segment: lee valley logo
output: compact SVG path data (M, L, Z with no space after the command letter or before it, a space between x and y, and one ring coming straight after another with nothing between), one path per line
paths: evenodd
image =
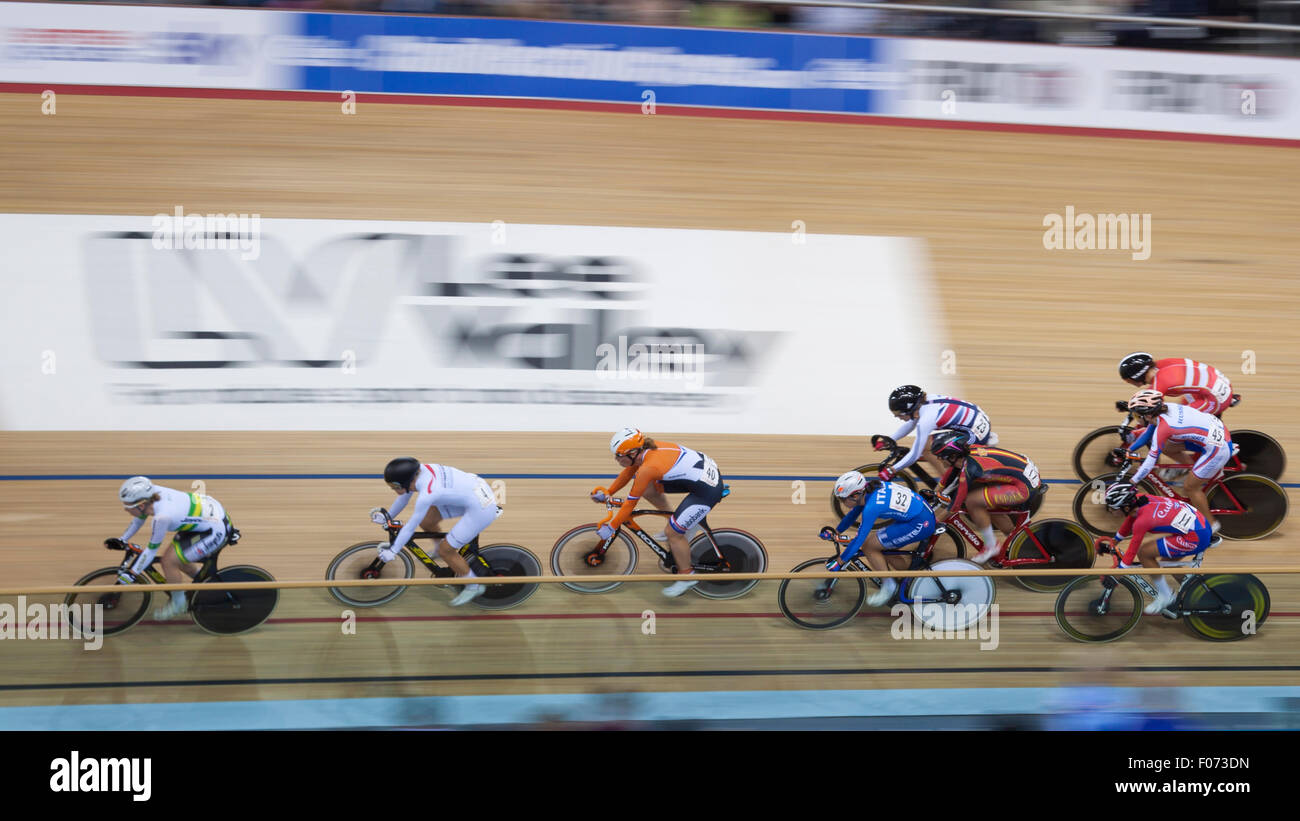
M68 758L56 758L51 763L50 789L54 792L130 792L134 801L148 801L151 796L151 758L81 758L79 751L73 750Z
M103 642L103 606L99 604L76 605L29 603L24 595L17 598L17 606L6 602L0 604L0 640L81 640L86 650L99 650Z

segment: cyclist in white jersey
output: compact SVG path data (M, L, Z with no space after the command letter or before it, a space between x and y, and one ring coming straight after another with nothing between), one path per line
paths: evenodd
M459 577L475 575L459 551L495 521L502 512L490 487L481 477L446 465L422 464L410 456L391 460L384 472L385 481L399 496L389 514L394 519L403 510L413 494L417 497L412 514L402 527L393 543L380 545L379 558L385 562L391 561L406 545L417 528L427 531L437 530L442 519L460 518L456 524L438 544L437 553ZM462 606L486 591L483 584L468 584L451 602L451 606ZM371 510L371 519L381 525L385 521L380 508Z
M1219 531L1219 523L1211 514L1204 486L1220 474L1234 450L1230 435L1219 418L1183 404L1166 404L1158 390L1145 389L1136 393L1129 401L1127 408L1149 424L1141 437L1128 446L1130 458L1134 458L1142 446L1148 447L1147 456L1129 481L1136 484L1142 481L1153 469L1162 452L1170 442L1177 442L1198 456L1183 484L1183 491L1190 503L1203 514L1215 532Z
M125 481L120 488L119 497L127 513L133 516L133 520L119 540L108 540L106 544L119 548L140 530L149 516L154 517L149 544L133 564L119 575L119 582L130 583L150 565L169 532L176 532L172 550L164 551L159 556L167 582L179 584L192 581L199 569L198 563L239 537L221 503L214 498L196 493L187 493L154 485L147 477L137 476ZM167 606L154 609L154 618L160 620L172 619L186 611L186 591L174 591Z
M890 438L895 442L915 431L915 439L908 453L892 467L880 472L880 477L886 481L910 467L919 459L924 459L936 475L942 475L949 467L928 450L928 441L935 432L949 430L965 433L969 444L990 446L998 444L999 438L992 430L988 416L976 405L946 396L929 397L921 388L913 385L904 385L891 392L889 399L889 410L904 423ZM886 445L877 442L877 449L883 449Z

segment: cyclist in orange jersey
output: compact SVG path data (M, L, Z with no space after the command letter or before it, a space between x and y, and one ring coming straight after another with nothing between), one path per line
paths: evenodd
M970 446L964 434L945 431L933 441L932 452L951 466L937 486L943 489L937 496L946 509L935 514L941 518L950 510L964 510L981 538L984 547L973 560L981 565L998 554L1000 547L993 531L995 526L1006 536L1013 528L1011 517L1001 514L1026 510L1035 497L1045 491L1035 465L1025 456L995 447Z
M672 510L664 493L686 493L686 497L676 508L665 529L669 548L677 566L677 573L693 573L689 546L686 536L723 497L723 484L716 462L699 452L670 442L657 442L633 428L622 428L611 437L610 450L623 470L608 488L595 488L591 495L594 500L603 502L631 481L632 485L625 500L613 518L598 529L597 537L608 540L631 515L641 498L645 498L660 511ZM699 582L693 579L676 582L664 589L665 596L678 597Z

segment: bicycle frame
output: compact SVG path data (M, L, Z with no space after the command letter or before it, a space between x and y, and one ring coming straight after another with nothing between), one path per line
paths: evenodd
M436 531L418 531L413 533L405 546L425 567L433 577L442 578L452 577L456 575L453 569L438 563L436 559L417 544L417 540L426 540L435 541L446 537L447 533ZM477 562L485 575L492 575L491 567L478 553L479 539L477 534L470 542L460 548L458 552L468 562ZM387 532L390 546L394 544L402 525L401 521L390 518L387 511L383 510L386 521L384 526ZM378 572L384 563L377 557L362 573L362 578L378 578ZM373 576L365 575L374 572Z
M1231 612L1231 605L1213 588L1205 584L1203 575L1198 574L1189 574L1184 576L1177 591L1174 601L1167 610L1177 618L1188 615L1199 615L1226 614ZM1218 600L1220 607L1210 608L1190 609L1184 606L1187 595L1197 587L1204 588ZM1141 589L1144 594L1154 599L1158 595L1156 590L1143 575L1133 575L1128 577ZM1162 566L1170 567L1177 566L1192 568L1200 568L1203 558L1203 553L1199 553L1189 562L1161 562ZM1103 597L1103 605L1108 601L1110 595L1117 583L1113 577L1103 576L1103 583L1107 589ZM1114 566L1119 567L1119 555L1117 551L1106 551L1114 553Z
M1221 490L1233 504L1233 508L1211 508L1211 514L1215 516L1240 514L1246 512L1246 508L1223 481L1222 473L1205 485L1203 490L1207 498L1216 490ZM1189 503L1189 498L1175 491L1171 485L1157 475L1154 469L1143 481L1150 482L1160 495Z
M884 556L908 556L910 560L907 570L911 571L932 569L930 559L937 536L943 533L941 527L935 536L913 550L898 548L888 548L881 551ZM916 600L910 596L913 579L904 579L898 587L897 599L899 603L910 606L924 603L929 600ZM869 568L861 556L856 556L847 563L852 569L865 573L887 576L887 571L877 571ZM946 602L952 596L943 584L943 579L934 576L935 583L939 586L942 597L939 602ZM829 592L839 580L832 578L825 581L824 589ZM842 547L853 540L840 535L836 540L836 544ZM839 551L827 558L828 562L839 557Z
M671 517L673 512L654 509L635 510L623 526L633 533L656 554L662 563L676 572L676 562L669 549L661 545L635 521L638 516L656 516ZM726 572L731 567L719 548L706 516L700 522L699 526L706 536L713 550L715 557L722 565L692 563L692 570L707 572ZM616 537L617 533L593 551L601 560ZM624 500L619 497L609 497L606 502L606 508L612 512L615 507L622 505ZM730 490L724 485L724 499Z
M1129 435L1138 428L1132 424L1135 420L1134 414L1129 413L1125 421L1116 430L1121 442L1121 446L1112 450L1111 456L1107 458L1107 464L1116 468L1122 467L1127 460L1117 451L1127 451L1129 442ZM1235 449L1222 470L1223 473L1237 473L1246 471L1246 466L1240 461L1239 450ZM1190 469L1191 465L1175 462L1159 462L1153 467L1153 471L1165 469Z

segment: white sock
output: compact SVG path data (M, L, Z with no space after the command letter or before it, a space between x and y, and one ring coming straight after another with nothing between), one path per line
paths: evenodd
M987 550L996 547L997 542L993 527L990 525L981 530L979 534L983 543L982 550Z
M1155 586L1161 598L1172 598L1172 591L1170 587L1166 576L1161 575L1157 580Z
M186 591L173 591L172 596L172 602L176 603L181 606L186 605Z

